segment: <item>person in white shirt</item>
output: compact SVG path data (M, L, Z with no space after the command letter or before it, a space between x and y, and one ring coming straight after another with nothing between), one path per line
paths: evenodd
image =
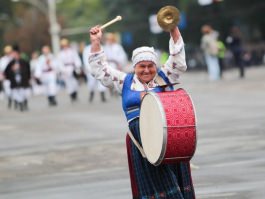
M37 67L38 61L40 55L38 51L33 51L31 54L30 64L31 78L31 84L32 94L35 95L39 95L43 94L43 86L39 80L35 76L35 72Z
M117 39L117 35L113 34L115 33L104 33L104 44L103 48L109 64L114 68L119 70L122 71L124 70L124 67L126 67L128 63L128 60L127 55L124 49L120 43L118 43Z
M4 57L3 55L0 59L0 93L3 92L5 97L8 99L8 108L11 108L12 102L11 94L10 81L8 79L4 78L4 72L7 66L13 58L12 55L12 50L13 52L12 46L8 45L4 47Z
M58 60L60 61L62 66L60 68L61 76L65 84L66 88L67 91L70 96L72 102L76 101L77 100L78 90L78 82L75 76L75 72L81 71L82 62L78 54L77 50L74 49L70 47L69 42L67 39L62 39L61 42L61 49L59 53L58 54Z
M36 79L40 80L40 81L44 86L46 95L47 95L49 105L51 106L55 106L57 105L56 96L58 88L57 87L57 73L59 66L60 63L58 62L56 57L51 53L50 47L46 45L42 47L42 55L38 58L38 62L35 69L34 75Z
M100 94L101 100L102 102L106 102L106 94L107 88L104 86L102 84L99 80L95 79L91 74L91 68L88 61L88 57L90 50L91 46L89 45L87 45L84 50L83 53L83 61L85 68L85 72L87 80L87 84L89 92L89 102L91 103L93 100L96 92L98 91Z
M121 71L125 71L126 68L128 64L128 58L126 53L122 45L118 42L118 38L117 34L110 32L106 32L108 33L104 33L103 38L103 44L104 42L103 48L108 62L110 66ZM110 88L110 92L111 96L119 96L119 94L112 88Z

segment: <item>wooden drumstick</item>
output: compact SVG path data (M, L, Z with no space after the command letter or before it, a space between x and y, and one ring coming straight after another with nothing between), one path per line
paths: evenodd
M103 29L107 27L108 26L109 26L114 23L123 19L122 18L121 16L115 16L117 17L112 20L108 22L101 26L101 29Z

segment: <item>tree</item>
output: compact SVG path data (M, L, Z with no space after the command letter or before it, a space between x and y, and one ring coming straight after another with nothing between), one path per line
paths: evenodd
M4 33L6 28L10 21L12 17L12 9L11 2L9 1L0 1L0 36L1 34L0 41L0 49L2 50L5 44L5 42L3 40L3 36L2 36Z
M154 47L167 49L168 45L168 33L152 34L149 29L149 15L157 13L160 8L166 5L172 5L178 7L180 11L185 12L187 20L187 26L181 31L187 45L198 46L201 37L200 28L204 23L209 23L220 32L223 37L227 35L231 26L235 24L244 27L245 35L250 43L265 39L265 27L264 14L265 2L258 0L235 0L231 1L225 0L221 1L217 1L207 6L200 6L197 0L165 0L161 1L147 0L140 0L136 1L132 0L77 0L75 1L65 0L57 4L57 16L62 30L81 27L84 31L76 32L76 34L66 36L73 40L80 42L89 40L88 33L88 28L97 24L102 24L112 19L118 15L123 17L122 21L107 28L105 31L109 31L118 32L132 40L131 44L126 44L125 48L129 54L136 47L144 45L153 45ZM28 52L50 42L48 18L34 7L21 2L15 4L10 1L0 1L0 45L2 48L4 44L20 40L23 49ZM45 2L44 0L37 1Z
M59 4L57 6L57 13L61 27L62 29L69 28L76 28L87 29L87 31L84 31L76 32L76 34L70 35L68 37L76 41L87 41L88 39L88 33L89 27L93 26L97 24L101 24L103 23L108 19L106 9L107 8L103 7L102 2L97 0L78 0L76 1L63 1Z
M29 54L36 49L38 49L45 44L50 44L50 40L48 30L49 25L46 16L44 16L35 8L31 7L29 8L23 4L19 4L14 7L14 22L10 24L10 28L5 31L4 36L4 41L11 44L18 43L22 51Z
M27 54L31 53L34 49L39 49L42 45L51 43L49 38L48 29L49 25L46 16L39 12L38 8L33 7L28 4L24 3L15 3L11 4L10 1L4 1L9 3L1 6L7 6L4 8L8 8L8 21L4 25L2 29L1 41L3 41L2 45L8 45L18 44L23 52L27 53Z

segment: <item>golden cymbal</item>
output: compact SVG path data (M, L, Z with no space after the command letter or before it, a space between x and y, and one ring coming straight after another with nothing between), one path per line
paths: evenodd
M160 26L163 30L168 32L175 28L178 24L180 20L180 13L178 9L176 7L172 6L164 6L166 7L162 7L157 14L157 21Z

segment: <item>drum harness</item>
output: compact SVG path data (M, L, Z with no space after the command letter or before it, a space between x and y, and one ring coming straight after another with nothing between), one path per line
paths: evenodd
M134 137L131 131L128 131L128 134L133 142L140 152L143 158L146 158L146 155L143 149L139 143Z

